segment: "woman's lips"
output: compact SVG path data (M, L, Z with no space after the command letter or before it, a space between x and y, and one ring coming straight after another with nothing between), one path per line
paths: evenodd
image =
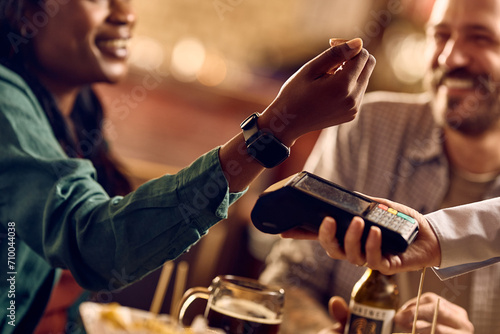
M130 39L128 38L117 38L113 39L98 40L96 43L97 46L102 53L109 56L122 59L128 57L128 46Z

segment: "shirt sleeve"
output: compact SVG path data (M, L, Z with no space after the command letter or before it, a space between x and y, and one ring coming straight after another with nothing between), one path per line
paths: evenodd
M108 288L117 275L123 278L117 285L125 285L138 279L184 252L204 235L212 225L227 217L228 207L244 193L229 193L228 184L222 171L218 157L218 149L212 150L175 175L167 175L148 182L126 196L110 198L97 182L95 169L89 161L82 159L71 159L66 156L55 138L44 114L33 95L20 79L7 80L4 76L0 81L0 222L6 229L8 222L15 222L17 237L53 266L70 269L76 280L85 288L93 290Z
M434 230L439 240L441 251L441 266L434 269L441 279L445 279L487 266L500 261L500 197L470 204L449 208L432 213L425 216Z

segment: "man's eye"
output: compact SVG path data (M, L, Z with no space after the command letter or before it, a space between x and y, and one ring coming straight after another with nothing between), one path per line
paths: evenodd
M470 36L470 39L476 43L481 44L489 44L493 43L493 41L489 36L483 35L474 35Z
M436 42L445 42L450 38L450 34L443 32L435 32L433 37Z

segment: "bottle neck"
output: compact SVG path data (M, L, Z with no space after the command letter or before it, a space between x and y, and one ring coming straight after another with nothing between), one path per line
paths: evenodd
M354 286L350 299L357 303L387 309L397 309L399 305L399 290L397 286L396 280L394 275L388 276L383 274L378 271L367 269L361 279Z

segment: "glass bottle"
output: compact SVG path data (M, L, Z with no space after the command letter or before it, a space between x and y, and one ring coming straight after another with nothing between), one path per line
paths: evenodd
M351 298L349 306L350 314L345 329L345 334L391 334L393 329L393 319L399 306L399 291L394 276L390 276L384 275L377 271L368 268L362 277L355 285L351 294Z

